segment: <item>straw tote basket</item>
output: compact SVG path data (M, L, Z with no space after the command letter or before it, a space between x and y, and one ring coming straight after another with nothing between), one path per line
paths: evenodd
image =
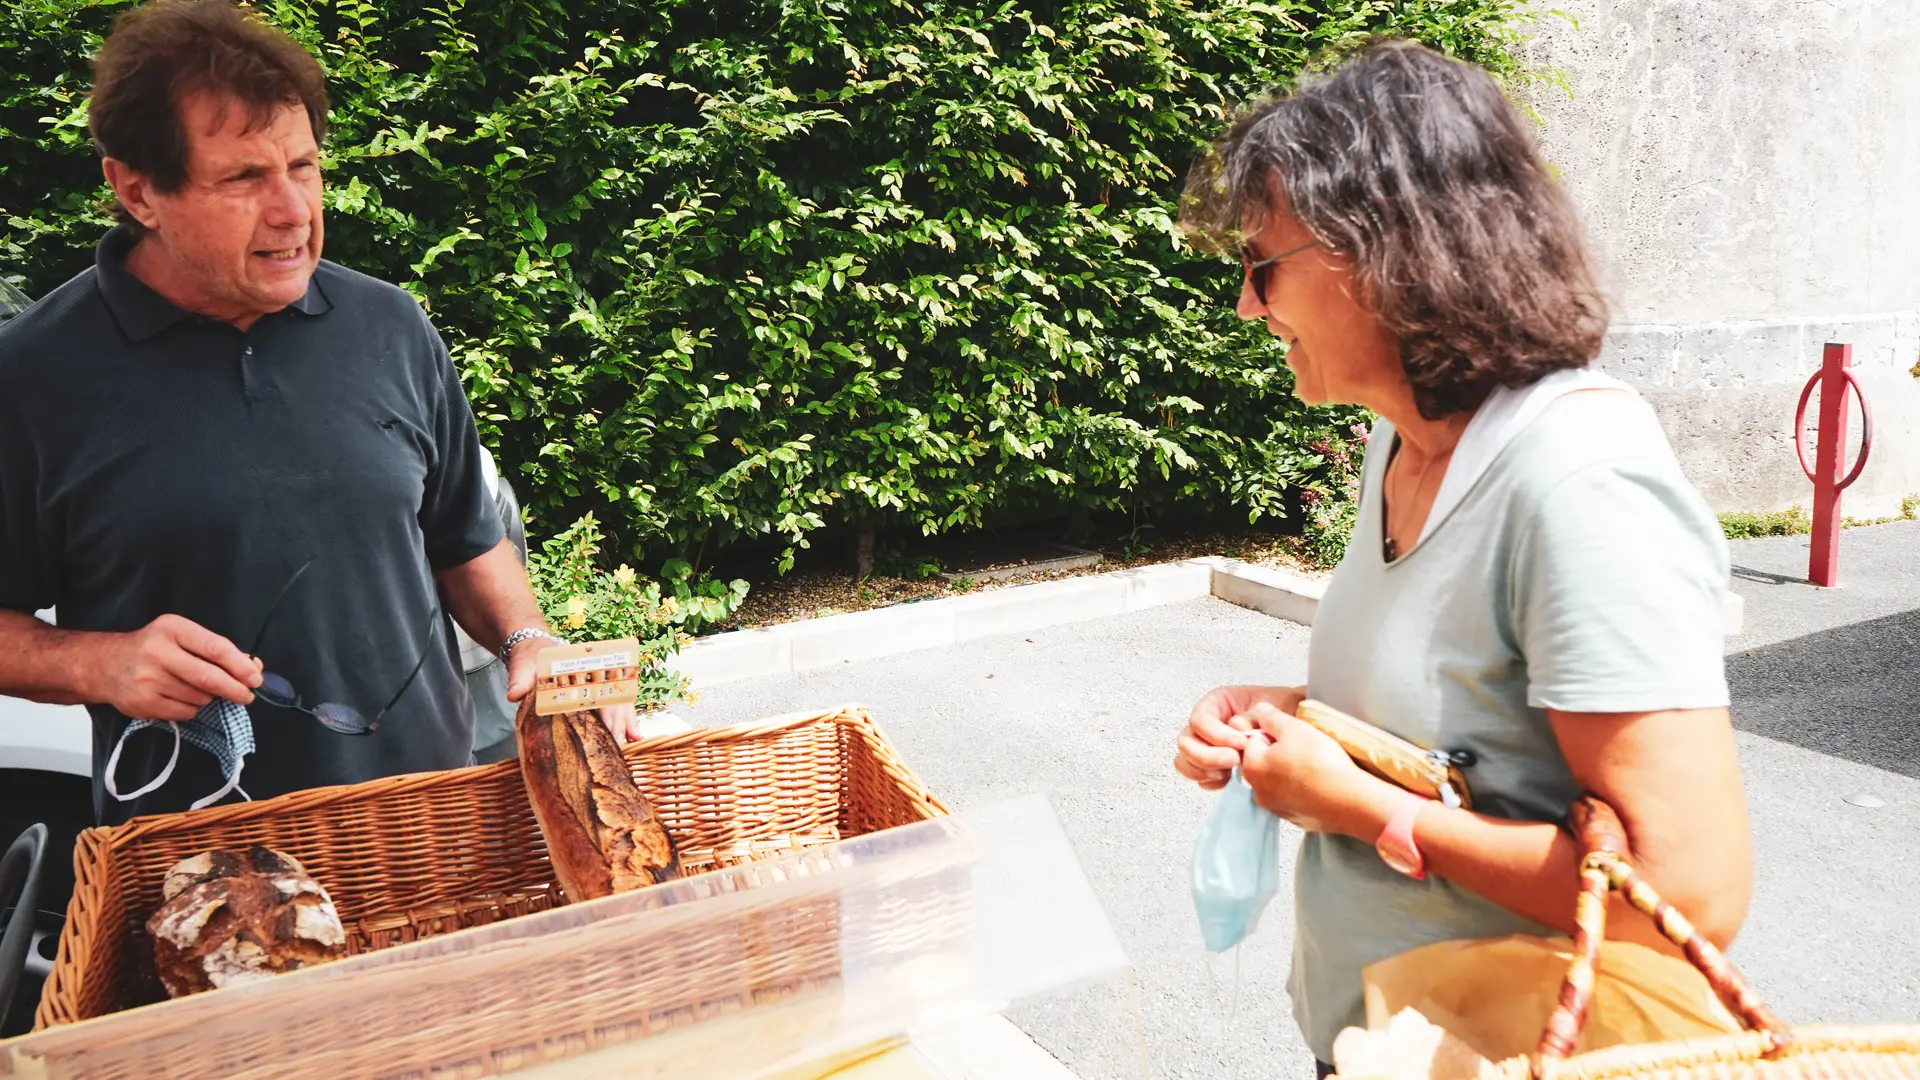
M1573 952L1575 956L1535 1053L1530 1057L1516 1057L1481 1070L1485 1080L1739 1080L1920 1080L1920 1024L1789 1028L1762 1005L1732 964L1634 871L1624 828L1612 808L1596 797L1586 795L1571 807L1566 826L1584 849ZM1607 919L1608 898L1611 891L1620 891L1636 910L1648 916L1704 976L1716 994L1748 1030L1740 1034L1647 1044L1621 1045L1570 1057L1583 1029L1591 1001Z
M163 874L180 860L211 849L263 844L293 855L330 892L356 954L547 910L563 903L515 759L488 766L402 776L186 813L139 818L120 826L82 832L75 855L77 881L55 963L36 1015L37 1031L163 1000L143 922L159 903ZM943 815L947 810L903 763L863 709L852 707L647 739L624 751L633 775L675 841L688 876ZM799 956L807 951L797 942L770 942L763 954ZM661 972L663 980L679 979L689 961L668 957L680 970Z

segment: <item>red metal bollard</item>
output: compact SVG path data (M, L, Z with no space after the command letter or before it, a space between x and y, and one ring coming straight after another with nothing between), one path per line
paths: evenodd
M1836 583L1839 532L1841 527L1841 493L1858 479L1868 460L1872 442L1872 415L1864 392L1851 371L1851 344L1825 344L1822 367L1808 382L1798 402L1794 433L1796 450L1802 469L1815 486L1809 580L1818 586L1831 587ZM1859 400L1862 417L1862 444L1858 460L1844 478L1840 474L1846 443L1847 397L1849 390ZM1815 468L1807 465L1805 446L1805 417L1809 399L1816 387L1821 391Z

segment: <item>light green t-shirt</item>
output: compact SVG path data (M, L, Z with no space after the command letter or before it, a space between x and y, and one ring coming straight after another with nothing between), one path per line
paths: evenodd
M1577 791L1544 711L1623 712L1727 706L1729 699L1723 664L1723 612L1730 580L1727 548L1714 515L1682 474L1650 407L1630 392L1600 392L1561 397L1514 435L1458 503L1392 565L1383 562L1380 488L1394 431L1382 421L1369 442L1357 524L1345 557L1329 582L1311 629L1309 694L1426 748L1472 751L1478 762L1464 771L1478 811L1506 818L1558 822ZM1361 971L1374 962L1436 941L1552 932L1435 876L1416 882L1389 869L1367 842L1316 834L1304 838L1297 863L1295 961L1288 989L1308 1046L1325 1061L1341 1028L1365 1023Z

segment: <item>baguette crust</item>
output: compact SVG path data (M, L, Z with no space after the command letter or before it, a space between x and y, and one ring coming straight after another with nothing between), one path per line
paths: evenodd
M570 901L587 900L640 888L680 876L676 849L646 798L641 794L611 733L592 711L537 716L530 695L516 717L524 782L543 835L556 876Z

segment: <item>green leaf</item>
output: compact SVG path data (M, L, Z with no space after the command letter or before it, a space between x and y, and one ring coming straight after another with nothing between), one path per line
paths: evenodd
M255 6L321 57L332 103L325 169L328 258L401 287L420 301L453 354L486 442L517 490L533 533L593 542L597 572L674 560L704 603L721 599L692 568L745 557L789 568L818 532L870 521L886 536L915 537L1031 518L1277 517L1324 491L1301 526L1333 535L1347 467L1317 449L1360 417L1354 411L1309 409L1293 398L1281 343L1233 315L1239 269L1197 255L1179 239L1176 194L1194 156L1241 102L1292 79L1306 58L1384 33L1410 36L1487 66L1514 88L1557 78L1523 64L1528 8L1516 0L1183 0L1179 3L1072 0L1046 6L847 0L830 4L699 5L465 0L456 6L279 0ZM0 273L40 296L87 266L110 215L85 120L92 56L125 0L29 0L0 6Z

